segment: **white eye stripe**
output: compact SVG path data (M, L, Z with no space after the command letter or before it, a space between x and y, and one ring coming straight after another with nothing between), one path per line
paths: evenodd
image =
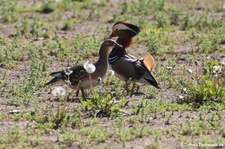
M113 30L130 30L136 33L137 32L133 30L127 26L123 24L115 24L117 25L113 26Z

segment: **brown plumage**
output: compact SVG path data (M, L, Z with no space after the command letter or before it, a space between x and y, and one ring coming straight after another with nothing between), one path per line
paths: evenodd
M159 83L156 80L151 73L152 68L154 64L154 60L152 56L150 54L146 54L143 58L137 58L128 54L127 53L125 49L129 47L132 42L133 37L135 37L140 31L140 30L137 26L130 24L126 22L118 22L114 24L112 28L112 32L109 38L116 37L118 37L117 42L119 44L123 46L124 47L119 47L115 46L111 52L108 59L111 66L113 70L114 70L118 77L125 81L127 81L130 79L135 82L140 82L145 84L149 84L159 89L160 87Z

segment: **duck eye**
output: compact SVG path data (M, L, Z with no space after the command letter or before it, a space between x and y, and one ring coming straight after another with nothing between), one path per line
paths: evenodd
M108 41L104 44L109 45L110 43L110 41Z

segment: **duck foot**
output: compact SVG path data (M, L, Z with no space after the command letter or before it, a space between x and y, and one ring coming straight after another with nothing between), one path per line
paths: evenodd
M144 94L144 93L139 91L140 87L138 84L137 86L135 82L134 82L131 89L130 93L130 97L134 95L139 96Z

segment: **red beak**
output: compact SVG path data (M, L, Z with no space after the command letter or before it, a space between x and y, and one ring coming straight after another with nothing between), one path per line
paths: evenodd
M114 33L112 32L110 36L107 38L111 39L111 38L115 37Z

